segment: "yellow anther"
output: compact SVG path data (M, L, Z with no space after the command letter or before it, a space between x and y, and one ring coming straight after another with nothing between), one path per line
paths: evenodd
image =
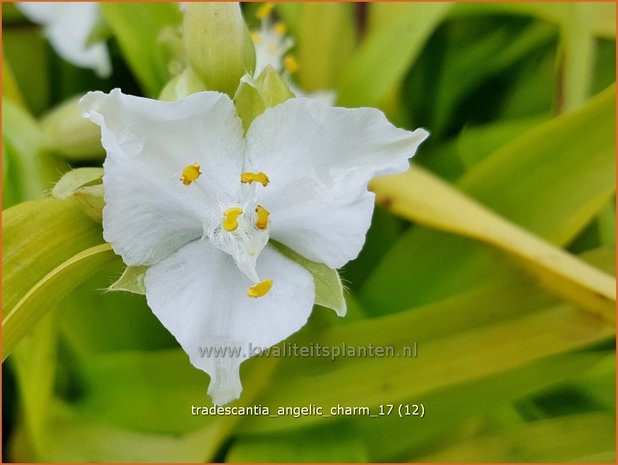
M273 283L272 279L266 279L250 287L247 292L247 295L252 298L257 298L261 297L265 295L269 292L272 287Z
M194 163L194 164L189 165L184 168L180 177L180 181L185 185L189 185L198 179L201 174L200 168L199 164Z
M258 19L262 19L266 18L271 15L272 12L274 7L273 3L267 2L262 5L258 8L256 12L256 16Z
M226 210L223 214L223 219L222 226L226 231L231 232L238 228L238 217L243 214L242 208L238 207L234 207Z
M257 45L261 44L263 39L261 34L257 32L252 32L251 35L252 42Z
M267 228L268 224L269 216L269 211L260 205L258 205L255 210L257 214L257 218L255 222L256 229L257 228L263 230Z
M299 65L297 61L292 55L289 55L284 58L283 63L284 67L288 73L292 74L298 71L299 69Z
M254 182L259 182L265 187L270 183L269 178L265 173L261 172L242 172L241 175L241 183L246 183L250 184Z
M280 36L284 36L286 34L287 30L287 29L286 25L282 22L278 22L274 24L273 28L276 34Z

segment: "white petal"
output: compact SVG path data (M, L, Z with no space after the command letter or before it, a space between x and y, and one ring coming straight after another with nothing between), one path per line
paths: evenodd
M49 2L16 2L15 5L30 21L42 25L46 25L55 20L59 13L61 7L61 3Z
M46 34L51 44L60 56L76 66L93 69L102 77L108 76L111 72L110 60L105 44L99 43L87 45L88 39L98 19L99 7L96 2L53 2L48 4L36 2L15 3L29 19L44 26Z
M103 212L104 237L123 258L127 265L143 265L154 264L189 242L202 236L204 222L221 220L217 195L238 197L244 148L241 123L228 96L214 92L202 92L174 102L165 102L124 95L117 89L108 94L97 92L88 94L80 101L83 114L102 128L102 141L107 153L104 179L106 207ZM202 175L194 182L186 187L180 180L183 169L193 163L200 164Z
M418 146L429 134L421 128L412 132L397 128L388 122L382 112L368 108L350 109L329 107L305 98L295 98L266 111L253 122L247 133L248 160L252 170L265 172L270 177L271 184L260 192L260 201L271 213L271 237L287 245L311 260L321 262L333 268L338 268L357 256L362 248L373 210L373 195L365 190L371 177L405 171L409 166L408 159L413 156Z
M249 298L246 293L252 283L240 273L230 256L212 247L205 241L195 241L178 250L175 254L149 269L145 277L146 293L149 306L160 321L176 338L190 358L193 365L209 374L211 381L208 392L216 405L220 405L239 397L241 388L238 370L242 361L250 357L252 349L270 347L294 333L304 325L311 311L314 299L314 287L311 275L304 268L280 254L270 246L266 247L258 261L258 271L261 275L273 279L273 286L269 293L257 299ZM234 351L237 347L240 353L233 355L230 351L224 354L205 356L205 349Z

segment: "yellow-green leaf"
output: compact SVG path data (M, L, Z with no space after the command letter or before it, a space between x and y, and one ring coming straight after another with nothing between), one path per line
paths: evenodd
M3 212L2 257L3 279L3 355L7 356L23 336L27 334L42 316L53 306L53 302L58 300L102 264L114 258L107 245L102 245L101 227L86 216L73 202L48 198L20 204Z
M377 202L387 205L391 211L412 221L490 243L524 260L529 270L537 275L543 284L560 296L580 307L602 317L612 325L615 321L615 307L616 301L615 278L591 266L572 255L492 212L421 168L416 167L400 175L382 177L372 180L371 187L377 194Z

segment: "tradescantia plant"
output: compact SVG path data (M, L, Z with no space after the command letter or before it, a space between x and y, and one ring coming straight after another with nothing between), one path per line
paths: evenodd
M330 108L305 98L291 98L258 116L243 135L242 124L229 97L215 92L200 92L174 102L163 102L127 96L116 90L108 94L90 93L81 100L83 114L101 127L103 144L107 151L103 180L106 206L103 210L103 235L128 266L151 266L143 277L148 305L189 355L192 364L210 374L211 382L208 391L216 404L224 404L240 396L239 364L250 355L249 346L266 349L303 327L315 302L315 286L311 274L268 243L274 239L302 256L332 270L341 267L360 253L372 214L375 196L366 189L373 176L406 171L409 159L428 134L423 129L410 132L394 128L378 110ZM204 358L204 347L218 347L225 353L221 356ZM342 317L347 312L344 304L333 309ZM241 356L231 354L236 346L244 348Z
M211 376L208 392L216 404L224 404L241 396L240 363L251 355L250 347L268 349L305 325L317 296L312 274L268 243L271 238L301 256L326 268L324 273L338 279L332 270L341 267L360 253L372 214L375 196L366 189L373 176L405 171L419 144L428 136L425 130L410 132L394 128L378 110L329 108L305 98L291 98L256 117L245 132L229 96L207 90L169 103L127 96L115 89L110 94L90 93L81 100L82 114L101 127L103 145L107 152L103 178L106 205L103 211L103 236L128 266L150 266L144 277L145 292L150 308L188 354L193 364ZM238 5L187 5L184 38L190 65L208 88L228 90L239 86L238 70L247 65L246 30ZM230 64L219 74L221 55L238 58L236 69ZM334 309L342 317L346 311L341 294L329 297L339 303ZM216 20L205 38L195 21L209 22ZM215 49L213 35L225 36L226 50ZM221 349L225 355L213 357L203 356L205 347ZM262 98L273 101L268 89L262 89ZM240 346L244 349L240 357L233 351ZM342 293L341 285L333 287Z
M284 3L108 3L3 5L3 354L5 458L16 461L330 462L403 461L614 461L615 433L615 71L615 24L612 4ZM329 356L286 356L287 348L327 348ZM395 356L349 356L345 349L393 349ZM371 416L344 414L369 409ZM262 412L246 417L225 412Z

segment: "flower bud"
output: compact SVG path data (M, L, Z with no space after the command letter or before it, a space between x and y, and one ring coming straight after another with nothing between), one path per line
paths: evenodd
M83 161L102 159L105 153L101 143L100 129L96 125L82 117L79 107L79 96L66 101L46 115L41 122L43 137L43 148L68 160Z
M246 73L252 73L255 66L255 50L245 23L238 3L191 3L186 4L183 29L183 40L188 63L209 90L215 90L224 92L232 96L239 84L240 78Z

